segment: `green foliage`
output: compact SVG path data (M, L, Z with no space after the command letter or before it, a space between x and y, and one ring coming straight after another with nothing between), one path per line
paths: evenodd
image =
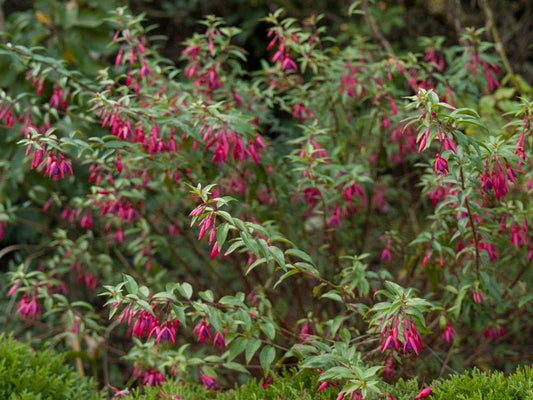
M516 373L506 376L502 372L496 371L483 372L477 369L465 374L453 376L446 380L441 381L435 386L431 400L444 400L448 399L467 400L520 400L533 398L533 368L529 367L517 368Z
M47 400L96 400L104 398L103 394L97 391L94 381L78 375L70 366L66 364L64 355L48 350L35 351L28 345L20 342L5 334L0 334L0 398L12 400L34 399Z
M314 371L306 370L299 372L292 370L281 376L275 377L273 381L265 390L262 386L262 381L252 380L234 389L223 391L214 391L206 389L202 386L194 383L185 382L179 379L166 381L159 387L147 387L143 390L137 389L130 395L123 398L127 400L157 400L165 396L180 396L184 399L246 400L313 399L317 400L334 399L338 396L338 388L332 386L317 393L320 375ZM521 400L533 398L533 367L519 367L514 373L507 375L498 371L483 372L477 369L460 375L453 375L446 379L435 380L430 386L433 390L429 400ZM419 393L420 389L417 379L405 380L401 379L393 385L387 388L379 398L385 398L389 394L393 395L396 400L411 400Z
M270 385L263 389L263 382L253 379L233 389L225 391L215 391L206 389L201 385L182 381L178 379L164 382L160 387L147 387L143 390L139 389L123 399L130 400L157 400L161 398L163 393L170 397L178 395L185 399L195 399L200 400L204 399L229 400L268 400L291 399L324 400L335 399L338 393L338 388L332 387L317 393L319 375L314 371L307 370L301 371L291 370L280 376L276 376Z
M395 10L377 10L364 1L352 6L351 27L367 26L344 38L331 38L323 16L315 15L300 21L280 9L264 17L267 58L254 70L237 40L243 29L230 26L213 15L203 19L204 33L195 33L185 43L181 64L173 65L162 53L142 15L133 15L126 6L109 15L103 2L67 2L64 8L50 6L60 2L41 0L33 12L9 17L8 34L0 49L5 69L12 70L11 84L0 81L0 236L5 238L9 285L6 323L19 326L24 317L27 336L61 342L91 363L106 380L122 386L132 370L139 385L159 385L171 376L199 376L205 387L215 388L229 382L245 382L246 374L266 378L289 365L322 373L312 385L336 386L337 396L375 398L387 394L382 376L411 377L417 374L428 382L444 371L478 363L497 368L502 363L517 365L512 351L530 341L532 325L533 275L528 267L533 256L532 215L533 102L527 98L531 89L507 86L497 46L486 41L486 29L467 28L455 46L441 39L420 40L420 46L397 51L375 31L396 28L378 24ZM85 19L91 4L109 18ZM292 385L280 389L284 396L302 398L302 386L287 394ZM93 33L105 39L105 50L91 47ZM73 31L88 28L85 44ZM77 51L65 41L71 36L80 47Z

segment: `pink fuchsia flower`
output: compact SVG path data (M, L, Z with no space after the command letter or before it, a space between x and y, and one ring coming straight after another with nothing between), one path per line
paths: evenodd
M525 243L527 242L523 234L523 231L517 223L513 223L511 227L511 242L515 247L519 247L520 243ZM527 232L527 226L525 231Z
M414 324L413 320L405 320L404 325L404 329L403 333L404 339L404 345L403 350L405 355L409 351L414 351L417 356L422 348L422 343L415 324Z
M272 376L269 376L263 381L262 385L262 389L264 390L266 389L272 384L273 380Z
M9 296L13 296L11 295L15 294L19 287L21 282L20 280L17 280L15 284L10 288L7 294Z
M437 154L435 159L434 168L435 175L438 176L439 173L445 176L448 174L448 165L447 161L440 156L440 154Z
M456 336L456 331L451 325L448 321L447 323L444 332L442 336L443 340L444 340L448 343L451 343L454 339L455 334Z
M221 349L225 348L226 345L225 340L225 335L217 331L213 340L213 347L216 346Z
M113 395L113 399L117 398L121 398L130 394L130 390L126 389L121 390L115 387L108 383L108 387L116 394Z
M211 389L216 390L220 389L219 383L220 381L215 377L208 376L200 372L200 378L202 383L207 389Z
M391 356L389 356L385 364L384 375L386 377L387 377L391 376L394 371L393 367L394 365L394 358L391 354Z
M483 333L484 338L487 339L491 340L495 340L504 336L505 335L505 331L502 325L498 324L497 326L492 326L486 329Z
M318 387L316 392L318 393L324 390L329 387L333 387L337 386L334 382L326 381L324 382L322 382Z
M475 303L480 303L484 301L485 299L485 297L483 291L480 289L474 289L472 296Z
M486 242L480 242L478 248L479 246L479 250L485 250L489 257L489 261L494 262L498 257L496 247L494 244Z
M140 311L132 329L132 336L136 336L142 338L147 334L149 335L156 326L159 326L159 321L150 313L146 311Z
M154 386L159 385L163 382L165 381L165 377L162 373L162 372L156 369L149 369L141 373L142 385Z
M432 393L432 391L431 387L426 387L428 388L422 388L419 393L414 399L417 400L429 397Z
M22 298L17 305L17 311L25 318L32 317L30 318L34 320L41 312L41 310L37 302L35 295L34 294L30 302L27 295L25 293Z
M360 391L358 390L355 391L350 393L348 400L363 400L363 398ZM346 392L340 392L336 399L337 400L345 400Z
M390 239L389 239L386 246L381 253L380 258L383 261L387 262L391 261L391 254L389 249L390 243Z
M87 230L91 230L93 227L93 221L92 214L88 211L86 212L85 212L79 223L80 227L81 227Z
M180 322L177 319L171 322L166 321L162 326L156 325L153 326L149 334L150 337L154 337L156 344L160 344L161 340L166 341L170 341L175 345L176 337L176 330L179 326Z
M398 338L398 320L396 320L393 328L388 330L387 336L381 347L380 351L383 352L388 349L394 348L398 351L400 347L400 344ZM382 334L382 336L385 331L385 329Z
M205 320L202 320L201 322L197 324L193 330L193 332L196 336L199 343L204 343L207 339L211 340L212 336L211 337L210 326Z

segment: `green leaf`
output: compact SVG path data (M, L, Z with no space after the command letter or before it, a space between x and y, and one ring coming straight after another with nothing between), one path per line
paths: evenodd
M272 246L269 249L270 253L278 265L285 271L286 269L286 265L283 253L278 247Z
M125 274L124 273L124 277L126 280L125 287L128 292L132 294L137 294L138 289L138 285L134 278L129 275Z
M292 248L294 249L289 249L285 251L285 254L297 257L304 261L305 261L313 265L314 265L314 263L312 257L306 253L298 249Z
M222 365L225 368L237 371L243 373L249 374L249 371L242 365L236 362L230 361L231 362L227 362Z
M265 334L268 339L272 340L275 338L276 332L275 326L272 322L268 321L264 321L259 324L261 331Z
M249 364L254 355L262 344L261 340L256 338L251 338L253 339L249 339L246 348L245 355L246 363Z
M180 294L188 300L191 298L193 292L193 288L192 287L189 283L185 282L183 282L178 286L178 290Z
M230 225L227 223L223 223L223 224L218 226L217 229L216 239L217 241L219 250L223 248L223 244L224 246L229 231Z
M269 371L270 367L274 360L275 360L276 354L275 348L269 345L266 345L261 351L259 358L261 366L265 372Z
M344 302L341 296L335 291L330 291L328 292L323 294L320 298L326 298L342 303Z

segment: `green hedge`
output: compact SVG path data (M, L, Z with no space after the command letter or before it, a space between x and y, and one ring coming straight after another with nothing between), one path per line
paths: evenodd
M104 395L96 390L96 386L93 380L79 376L72 367L65 363L65 356L49 350L34 351L29 345L19 342L11 337L0 333L0 399L5 400L96 400L105 399Z
M323 400L336 399L340 388L330 387L317 394L318 382L318 374L311 371L305 371L295 374L288 374L276 378L267 389L263 389L261 382L253 380L237 388L226 391L210 391L197 384L190 383L186 384L178 380L170 380L165 382L159 387L148 387L143 390L139 389L123 399L132 400L157 400L162 398L162 392L170 398L177 395L184 399L245 400L276 400L309 399ZM432 400L524 400L533 399L533 367L521 367L512 374L508 375L495 371L487 373L475 369L465 374L453 376L432 383L433 392L427 399ZM419 384L416 379L406 381L401 380L392 388L391 392L397 400L413 400L420 390Z
M0 399L13 400L53 400L51 399L99 400L104 398L103 394L97 391L93 380L81 377L65 362L65 356L49 350L34 351L29 345L17 341L10 336L2 334L0 338ZM254 380L233 389L224 391L211 391L198 384L192 383L185 384L179 379L166 381L159 387L147 387L134 390L132 394L123 398L127 400L159 400L166 395L170 398L180 395L183 399L248 400L311 399L324 400L335 399L339 391L336 387L327 388L318 394L318 374L314 371L305 370L297 373L287 372L277 378L264 390L261 381ZM465 374L453 376L432 383L433 393L429 400L522 400L533 399L533 367L521 367L512 374L508 375L495 371L485 373L476 369ZM408 381L400 380L391 390L397 400L411 400L418 394L419 386L415 379Z
M533 399L533 368L529 367L523 367L518 369L513 374L506 376L501 372L493 371L489 373L485 373L477 370L461 375L453 376L446 380L442 381L435 387L434 392L430 399L435 400L453 399L462 400L522 400Z

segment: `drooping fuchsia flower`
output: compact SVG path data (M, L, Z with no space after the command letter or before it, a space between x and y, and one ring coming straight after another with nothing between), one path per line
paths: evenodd
M495 340L504 336L505 335L505 331L502 325L498 324L497 326L492 326L488 328L483 332L483 336L487 339L491 340Z
M405 355L409 351L414 351L418 355L422 347L422 343L415 324L412 319L408 321L407 318L404 322L404 329L403 333L404 339L404 346L403 350Z
M334 382L328 381L324 381L326 382L322 382L318 387L316 392L318 393L324 390L329 387L336 386L337 386Z
M434 168L435 175L438 176L439 173L445 176L448 174L448 162L439 155L441 154L437 154L435 159Z
M164 380L165 382L165 377L161 372L161 371L154 369L150 369L145 371L143 376L142 379L142 384L145 385L153 386L160 385Z
M432 391L431 387L425 387L427 388L422 388L419 393L414 399L417 400L429 397L432 393Z
M217 378L205 375L203 372L200 372L200 378L203 385L208 389L218 390L220 387L218 383L219 381Z
M160 344L161 340L167 341L171 341L175 345L176 337L176 330L179 326L180 323L178 319L171 322L167 321L161 326L158 324L154 324L152 328L149 333L149 337L154 337L156 344Z
M442 336L443 340L444 340L448 343L451 343L454 339L455 334L456 336L456 331L451 325L449 322L447 322L446 327Z
M270 384L272 384L273 380L272 376L268 376L263 382L262 384L262 388L263 390L267 389Z
M112 389L115 394L113 396L114 400L116 398L121 398L130 394L130 390L126 389L121 390L115 387L108 383L109 388Z
M381 352L383 352L388 349L394 348L398 351L400 347L400 344L398 338L398 320L395 320L394 327L391 329L389 326L387 336L381 347ZM386 328L384 328L382 332L382 336L385 334Z
M310 328L309 321L305 321L301 328L300 333L300 337L302 341L305 341L309 338L310 334Z
M197 324L193 330L193 332L196 336L199 343L203 343L207 339L211 340L212 336L211 337L210 326L205 320L202 320L201 322Z
M220 348L221 349L225 348L226 345L225 340L225 334L221 334L221 333L217 331L213 340L213 347L216 346Z
M485 299L485 297L483 291L480 289L474 289L472 296L475 303L480 303L484 301Z
M349 397L347 398L350 400L363 400L363 398L360 391L358 390L355 391L350 393ZM337 400L344 400L346 395L346 392L340 392L336 399Z
M22 298L17 305L17 311L25 318L31 317L31 319L35 319L37 315L41 313L41 310L38 304L34 293L31 300L29 300L27 294L24 294Z

